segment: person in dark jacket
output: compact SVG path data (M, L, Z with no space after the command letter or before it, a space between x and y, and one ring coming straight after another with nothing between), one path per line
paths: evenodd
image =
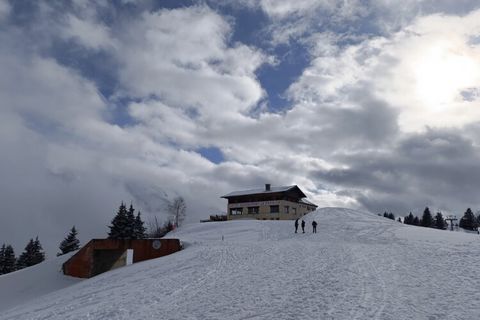
M303 219L301 223L302 231L304 234L305 232L305 228L304 230L305 226L305 222Z
M318 223L314 220L313 222L312 220L313 233L317 233L317 228L316 230L317 224Z
M297 233L299 223L298 222L298 217L295 221L295 233Z

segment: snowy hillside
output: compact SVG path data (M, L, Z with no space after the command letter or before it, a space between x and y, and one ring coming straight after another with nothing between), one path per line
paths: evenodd
M181 238L186 244L185 250L169 256L118 269L53 292L7 310L0 310L0 319L249 319L478 319L480 315L480 281L477 275L480 258L480 237L476 235L408 226L374 215L346 209L324 208L306 216L307 234L293 234L293 221L241 221L197 224L187 226L171 236ZM0 293L2 300L17 283L5 284L5 277L0 277ZM311 219L319 221L318 234L311 234ZM61 276L50 281L65 282L65 278ZM27 280L17 278L20 285Z

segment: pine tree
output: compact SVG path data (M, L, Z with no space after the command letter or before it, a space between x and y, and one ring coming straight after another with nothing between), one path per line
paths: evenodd
M135 228L135 214L134 216L135 210L132 204L131 204L127 213L126 235L126 237L129 239L136 239Z
M108 235L108 239L129 239L130 234L128 234L128 219L127 217L128 213L125 204L122 202L118 210L116 215L111 222L110 231Z
M144 239L146 236L146 229L144 225L144 223L141 218L141 212L139 211L135 219L134 226L134 238L137 239Z
M383 217L388 218L388 213L385 211L383 215Z
M423 214L421 221L421 225L424 227L431 227L433 224L433 218L428 207L426 207Z
M460 219L459 226L462 228L470 230L476 230L476 229L478 226L478 224L472 211L469 207L464 214L464 216Z
M6 273L4 272L5 258L5 254L6 246L4 243L0 249L0 275Z
M401 223L402 223L402 221L400 217L398 217L397 221Z
M62 252L56 254L59 256L79 249L79 240L77 239L77 235L78 233L75 227L76 226L73 226L70 231L70 232L66 238L61 242L59 248Z
M37 264L45 260L45 254L38 238L38 236L37 236L34 242L34 249L32 257L33 263L33 265Z
M404 224L412 225L414 220L414 217L411 211L409 214L409 215L404 218Z
M21 269L35 265L45 260L45 255L42 247L37 236L35 240L31 239L26 246L24 252L20 256L17 261L17 269Z
M32 265L32 260L31 258L34 246L34 240L30 239L24 250L17 260L17 269L22 269Z
M395 220L395 218L394 214L390 212L387 217L390 219Z
M435 227L439 229L445 229L446 226L445 221L441 212L437 212L435 219Z
M420 221L418 217L416 215L412 221L412 225L418 226L420 225Z
M14 251L12 246L11 245L7 245L4 252L3 269L4 270L2 270L4 274L12 272L16 270L16 260Z

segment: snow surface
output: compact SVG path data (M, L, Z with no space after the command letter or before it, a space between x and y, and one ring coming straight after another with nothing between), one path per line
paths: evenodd
M62 264L71 257L75 253L71 253L45 261L37 265L4 275L0 275L0 319L2 311L44 295L72 285L82 280L81 279L64 276L62 270Z
M185 244L185 249L175 254L121 268L49 293L8 309L0 310L0 319L237 319L476 319L480 318L480 281L476 271L480 261L480 235L437 230L404 225L372 214L342 208L324 208L305 216L308 234L293 234L293 221L232 221L189 225L170 236L180 238ZM3 298L11 288L26 281L19 278L7 288L0 277L0 294ZM319 222L317 234L311 234L311 219ZM65 277L51 280L65 282Z

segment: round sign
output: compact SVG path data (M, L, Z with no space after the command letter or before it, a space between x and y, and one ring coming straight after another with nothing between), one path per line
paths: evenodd
M158 250L161 246L161 241L159 240L154 240L152 244L152 247L156 250Z

